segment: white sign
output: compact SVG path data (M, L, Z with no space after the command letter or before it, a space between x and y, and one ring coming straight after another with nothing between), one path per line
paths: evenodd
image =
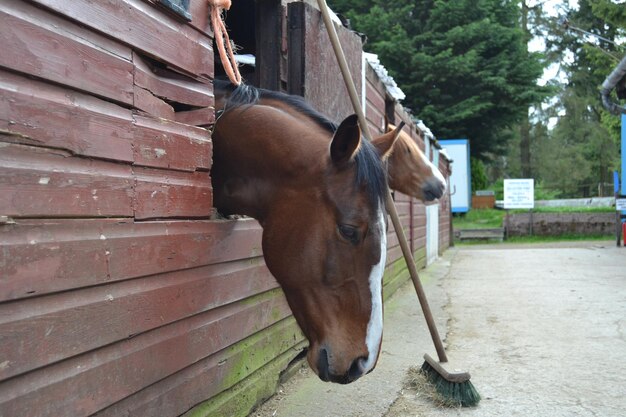
M504 209L530 209L534 208L534 179L504 179Z
M619 211L626 211L626 198L622 198L620 199L616 199L616 210Z

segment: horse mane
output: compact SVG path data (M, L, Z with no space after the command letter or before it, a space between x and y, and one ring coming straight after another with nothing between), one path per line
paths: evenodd
M262 89L242 83L237 87L228 82L214 79L214 85L216 89L227 91L229 95L224 106L224 111L244 105L254 105L265 99L275 100L286 104L332 134L334 134L339 126L317 111L301 96L291 95L280 92ZM355 181L357 185L366 187L372 204L375 208L384 203L388 190L386 170L373 145L367 140L363 139L355 157L356 172Z

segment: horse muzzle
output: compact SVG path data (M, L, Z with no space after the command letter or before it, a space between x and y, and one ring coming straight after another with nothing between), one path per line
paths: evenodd
M444 194L446 186L445 182L441 182L438 178L432 177L427 180L423 185L422 190L424 197L426 201L431 201L441 197Z
M332 382L342 384L348 384L358 379L366 373L365 364L368 358L364 357L359 357L353 360L347 370L344 372L337 373L331 366L328 352L325 348L321 348L319 351L316 365L314 369L321 380L325 382Z

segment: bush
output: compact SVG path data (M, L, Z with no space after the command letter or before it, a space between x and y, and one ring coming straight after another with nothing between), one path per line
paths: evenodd
M534 196L535 200L549 200L556 199L560 193L558 190L549 190L544 187L544 183L541 181L535 181Z
M472 157L470 158L471 170L471 183L472 191L483 190L488 186L488 181L486 172L486 168L483 162L476 158Z

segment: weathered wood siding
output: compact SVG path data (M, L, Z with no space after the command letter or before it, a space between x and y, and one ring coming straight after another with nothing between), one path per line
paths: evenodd
M320 12L307 3L301 2L293 2L288 5L289 21L288 76L288 93L304 96L316 109L321 111L335 122L340 122L354 111L323 21ZM336 30L342 46L351 73L355 75L354 79L357 91L361 91L362 46L361 39L354 33L345 28L336 25Z
M439 251L441 255L446 249L450 247L450 243L452 238L451 231L452 216L451 209L451 199L449 187L449 181L448 183L448 188L443 197L439 201L440 204L439 209ZM446 158L440 155L439 162L439 169L447 180L449 179L451 171L450 170L450 163Z
M215 221L210 178L211 142L207 127L213 123L213 54L205 1L192 0L190 23L151 1L121 0L117 2L36 0L32 1L5 0L0 7L0 185L0 247L0 416L68 416L99 415L176 416L229 388L268 363L291 360L297 353L301 336L281 292L262 261L259 225L254 220Z
M0 6L0 320L0 416L113 416L242 415L274 391L279 374L306 344L275 280L264 265L261 250L261 230L256 220L215 220L210 179L211 143L208 129L214 120L212 35L207 24L207 1L190 0L191 22L162 7L157 0L121 0L114 2L84 0L3 0ZM327 115L339 119L352 112L319 16L311 6L292 5L301 23L287 30L289 75L294 76L297 57L302 74L287 82ZM397 193L398 210L418 263L423 264L425 240L424 205ZM395 233L389 229L388 263L384 290L387 297L408 278ZM368 118L374 131L381 131L386 92L373 73L367 72ZM354 74L361 74L360 38L338 27ZM397 105L397 116L410 123L410 117Z

